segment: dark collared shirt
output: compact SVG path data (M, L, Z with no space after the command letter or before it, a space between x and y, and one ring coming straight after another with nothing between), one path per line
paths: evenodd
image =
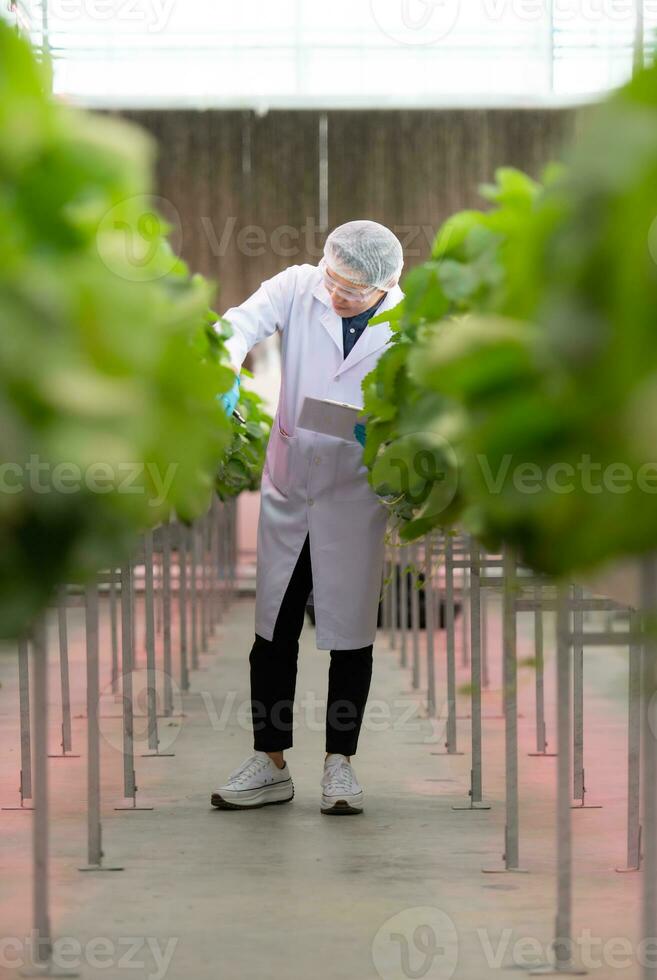
M342 317L343 337L343 355L346 358L367 326L368 322L372 318L385 297L385 292L380 300L373 306L361 313L351 317Z

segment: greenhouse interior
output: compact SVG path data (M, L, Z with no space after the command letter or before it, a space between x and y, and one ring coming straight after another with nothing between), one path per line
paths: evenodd
M0 980L34 976L159 980L484 980L517 975L588 975L596 980L657 980L657 0L336 0L327 8L307 0L1 0L0 37Z

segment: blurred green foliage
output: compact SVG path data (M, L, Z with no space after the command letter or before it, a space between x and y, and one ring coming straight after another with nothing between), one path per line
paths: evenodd
M217 471L227 448L234 463L246 458L249 472L230 484L236 489L256 484L266 434L255 396L243 393L243 402L253 417L245 448L215 397L234 383L223 343L229 328L214 329L217 316L210 309L215 288L173 254L166 237L168 230L151 198L154 144L139 128L117 120L99 118L51 101L46 66L38 65L27 43L0 21L0 635L11 636L24 628L60 582L79 581L129 553L137 532L169 516L172 511L187 522L205 510L214 491Z
M402 538L411 540L438 526L448 525L461 517L466 501L460 476L468 420L458 399L460 391L479 380L492 386L503 376L515 346L507 328L505 342L492 352L500 338L499 329L479 329L471 319L472 313L508 309L519 301L509 293L509 268L524 251L517 245L543 187L513 168L501 168L496 175L496 183L481 188L482 193L494 206L488 211L467 210L449 218L437 234L429 261L410 272L404 281L405 300L392 312L393 342L363 384L365 410L369 416L365 454L373 487L386 501L400 525ZM561 170L553 165L545 173L546 184L556 180ZM370 322L377 323L391 314L383 314Z
M406 298L394 315L395 342L364 383L366 410L371 413L367 447L373 487L391 499L407 539L459 520L495 549L504 541L514 546L525 563L541 571L561 576L657 546L657 70L652 66L591 112L562 166L548 166L540 186L515 171L499 171L494 185L483 189L493 206L490 212L465 212L450 219L438 234L431 260L405 278ZM434 477L422 479L421 453L434 453ZM416 479L390 480L395 469L414 474Z

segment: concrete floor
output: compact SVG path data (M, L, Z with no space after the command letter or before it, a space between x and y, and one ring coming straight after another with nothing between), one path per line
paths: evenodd
M468 720L459 720L460 757L442 755L442 728L424 717L423 696L410 690L410 672L401 668L383 633L375 649L375 670L368 715L355 765L367 797L364 815L339 820L319 815L319 799L328 654L315 651L311 628L304 632L299 677L296 746L287 754L297 793L293 804L246 812L217 812L209 806L209 793L251 750L248 705L248 652L252 634L253 600L241 599L231 609L184 698L184 718L160 721L160 735L175 757L136 758L140 802L154 806L153 811L119 812L112 808L122 801L119 704L105 695L102 726L104 847L106 864L122 864L124 871L81 874L77 869L86 862L85 758L51 760L52 830L51 897L53 936L68 939L62 963L77 964L83 977L255 980L402 980L413 977L474 979L503 975L537 961L551 940L555 905L554 852L554 760L527 757L533 746L533 669L520 669L521 858L528 875L484 875L481 868L499 865L503 848L503 722L494 716L485 722L485 795L491 811L457 812L451 805L465 802L469 779ZM625 855L625 658L621 652L586 652L587 781L591 798L605 807L573 812L575 866L574 929L579 938L590 936L589 973L597 978L638 978L636 941L641 875L614 873ZM0 978L15 977L30 931L30 812L0 812ZM16 668L12 650L0 652L0 803L15 803L18 765ZM82 609L70 610L74 715L83 715ZM489 618L492 683L499 687L499 609L492 607ZM51 643L51 751L58 742L57 660ZM548 726L553 733L552 624L547 623ZM73 723L74 750L85 754L85 721L77 716ZM520 657L530 656L530 622L520 624ZM485 715L499 714L499 690L485 694ZM439 692L445 691L442 641L437 655ZM102 686L108 684L107 625L105 618ZM467 673L461 665L459 683L466 683Z

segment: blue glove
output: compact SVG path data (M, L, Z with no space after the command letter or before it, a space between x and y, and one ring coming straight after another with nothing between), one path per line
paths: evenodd
M236 377L233 386L228 392L223 393L218 397L223 406L227 416L231 418L239 400L240 378Z
M365 425L361 423L357 423L354 427L354 435L357 441L364 447L366 442L366 429Z

